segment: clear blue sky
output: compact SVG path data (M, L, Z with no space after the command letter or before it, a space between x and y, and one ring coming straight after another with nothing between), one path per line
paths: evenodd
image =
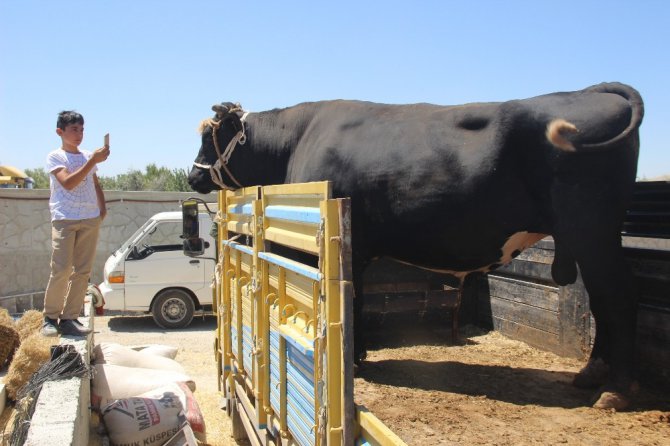
M212 116L211 105L223 101L239 102L249 111L259 111L322 99L357 99L388 103L428 102L445 105L524 98L557 91L577 90L604 81L623 81L640 90L647 111L641 130L641 152L638 176L648 178L670 173L670 3L666 0L457 1L445 0L423 1L266 1L72 0L68 1L6 0L0 1L0 163L25 169L44 167L46 154L60 145L54 128L58 111L74 108L86 117L86 133L81 149L100 147L104 133L111 132L112 156L100 166L99 175L115 175L153 163L170 168L190 168L201 141L196 130L200 120Z

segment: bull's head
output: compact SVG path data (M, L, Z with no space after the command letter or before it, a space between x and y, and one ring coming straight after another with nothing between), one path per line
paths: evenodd
M204 120L199 127L202 139L201 146L188 177L188 182L194 190L200 193L208 193L213 190L226 189L235 189L241 186L228 165L230 159L236 146L244 144L246 137L244 132L243 113L240 105L227 102L211 106L215 114L213 118Z

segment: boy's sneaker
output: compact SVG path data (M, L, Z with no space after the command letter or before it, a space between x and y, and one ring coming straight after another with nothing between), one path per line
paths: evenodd
M77 320L60 320L60 330L62 335L79 336L85 336L93 331L91 329L84 326Z
M88 329L89 328L85 327L83 323L82 323L77 319L73 319L72 321L77 327L81 329L84 328Z
M41 334L46 337L53 337L59 334L58 324L57 320L46 317L45 316L43 325L41 330Z

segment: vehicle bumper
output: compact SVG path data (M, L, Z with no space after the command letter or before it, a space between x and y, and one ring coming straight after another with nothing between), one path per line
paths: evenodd
M124 289L122 284L120 285L113 285L106 282L103 282L98 286L103 297L104 301L104 310L115 310L124 311L125 309Z

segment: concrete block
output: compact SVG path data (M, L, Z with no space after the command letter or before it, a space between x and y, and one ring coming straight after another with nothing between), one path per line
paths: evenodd
M43 386L38 399L32 419L25 445L36 446L42 446L48 444L55 444L67 446L86 446L89 441L90 410L88 406L90 397L90 384L88 379L71 378L66 380L52 381L47 381Z
M32 446L41 446L49 444L68 446L87 446L89 442L90 422L91 417L90 404L90 380L88 376L45 382L38 398L25 445ZM93 340L93 332L86 337L60 336L60 345L73 345L82 357L85 364L90 365ZM86 326L93 328L94 317L83 318L79 320Z

